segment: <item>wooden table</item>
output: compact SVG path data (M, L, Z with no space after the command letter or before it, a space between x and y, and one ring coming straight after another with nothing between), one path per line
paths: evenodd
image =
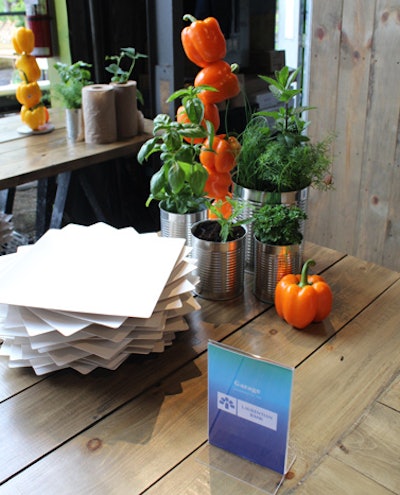
M179 335L171 347L165 353L144 357L132 357L114 372L98 370L86 376L67 370L37 378L31 370L10 369L0 360L0 494L80 494L217 495L262 494L257 490L198 461L199 456L207 447L207 341L214 339L296 368L295 373L291 427L291 441L297 458L278 493L312 494L391 495L400 493L400 274L329 249L307 244L305 254L316 261L316 271L322 273L331 286L334 294L334 306L329 318L302 331L295 330L278 318L273 307L258 301L251 293L252 275L247 275L245 293L239 299L226 302L200 301L202 308L189 316L190 330Z
M39 205L38 215L40 216L38 225L41 235L49 226L58 228L62 216L71 172L88 166L97 164L117 158L136 154L144 142L150 137L151 127L151 121L145 119L144 126L144 133L135 137L107 144L89 144L85 142L72 142L67 139L65 124L65 113L63 109L50 110L51 122L55 127L54 131L46 134L30 135L22 134L17 131L22 125L19 114L7 117L0 118L0 189L11 189L28 182L40 180L46 195L46 179L57 176L57 190L54 202L53 217L48 225L43 222L43 210L47 205Z

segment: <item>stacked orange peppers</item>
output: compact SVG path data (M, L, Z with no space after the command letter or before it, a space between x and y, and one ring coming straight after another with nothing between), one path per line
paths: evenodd
M48 118L48 113L46 108L41 101L42 93L37 81L39 80L41 72L35 57L31 53L34 48L34 44L35 40L33 31L24 27L19 27L12 39L14 49L19 56L16 61L15 65L20 75L22 81L17 88L16 93L17 101L22 105L20 115L23 122L32 130L37 130L47 122Z
M198 96L204 106L204 119L213 122L215 134L203 142L199 158L201 163L207 170L209 175L205 188L207 194L211 199L222 200L231 195L232 180L230 172L234 168L237 156L240 150L240 145L235 137L217 133L220 123L217 103L230 99L239 94L240 90L239 82L231 67L224 59L226 52L226 42L217 20L213 17L209 17L203 20L196 20L192 15L185 15L183 19L191 22L190 26L183 28L181 35L182 44L186 55L191 61L201 68L195 78L194 87L199 89L203 87L214 88L214 91L207 89L200 91ZM226 216L230 215L230 205L226 201L222 207ZM185 119L184 114L178 109L178 119Z

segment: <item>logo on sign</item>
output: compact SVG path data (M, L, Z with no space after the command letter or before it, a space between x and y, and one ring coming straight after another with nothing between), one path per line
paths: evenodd
M237 416L250 422L255 423L263 427L271 429L275 431L277 430L277 425L278 417L277 413L268 410L245 401L239 400L232 396L217 391L217 401L218 409Z

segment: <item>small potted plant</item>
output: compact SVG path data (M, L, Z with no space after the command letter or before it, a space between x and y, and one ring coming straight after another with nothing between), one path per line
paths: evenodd
M121 49L119 55L106 56L106 60L110 60L113 62L106 67L106 71L112 74L111 83L114 87L115 93L116 117L117 121L117 134L119 139L129 138L138 134L139 128L139 114L137 104L137 99L143 104L143 96L137 87L137 82L130 79L137 60L143 58L147 58L147 55L137 52L135 48L131 47Z
M195 223L192 227L193 258L197 260L197 274L200 280L196 285L195 291L198 295L207 299L220 300L231 299L240 295L243 290L246 230L244 226L251 219L239 218L245 204L228 197L224 200L221 199L209 204L209 210L214 215L214 219L208 219ZM225 208L228 203L231 208L230 215L226 215Z
M298 273L301 265L301 251L300 247L303 238L302 229L302 224L308 216L301 208L294 205L290 206L279 204L265 204L254 212L253 221L254 251L254 281L253 290L256 296L263 301L273 303L276 283L285 275L289 273Z
M61 102L66 111L66 126L68 139L74 141L83 140L84 136L83 129L82 102L82 88L88 85L92 84L90 70L92 66L82 61L79 61L72 64L68 64L60 62L55 62L54 67L60 76L60 81L51 86L54 93L54 97Z
M166 114L158 114L153 121L153 137L142 146L138 154L138 163L143 163L155 154L159 154L162 165L153 175L150 182L150 194L146 204L149 205L151 201L155 200L159 201L160 210L161 230L162 235L166 237L179 237L186 238L187 244L191 246L191 226L198 221L207 218L209 201L205 189L208 173L199 160L202 143L213 131L211 126L204 121L204 105L198 97L198 91L191 87L173 93L167 100L172 101L178 98L182 98L182 105L188 118L183 120L179 118L175 120Z
M302 115L312 108L295 105L303 89L294 87L300 68L291 72L287 66L276 73L275 78L264 76L258 76L267 83L279 106L277 110L256 112L252 114L240 138L241 150L237 159L234 175L234 196L248 202L257 208L266 203L294 204L306 211L309 187L328 189L332 186L330 147L333 137L329 136L318 143L312 143L305 133L309 123ZM249 229L248 267L252 270L252 225Z

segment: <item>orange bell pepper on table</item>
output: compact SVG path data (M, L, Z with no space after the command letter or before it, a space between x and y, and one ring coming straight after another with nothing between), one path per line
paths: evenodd
M324 278L318 275L308 275L309 266L315 265L314 260L310 259L304 263L301 274L290 274L283 276L277 284L275 291L275 307L278 315L295 328L302 329L314 322L319 322L325 319L331 311L333 299L332 291Z

